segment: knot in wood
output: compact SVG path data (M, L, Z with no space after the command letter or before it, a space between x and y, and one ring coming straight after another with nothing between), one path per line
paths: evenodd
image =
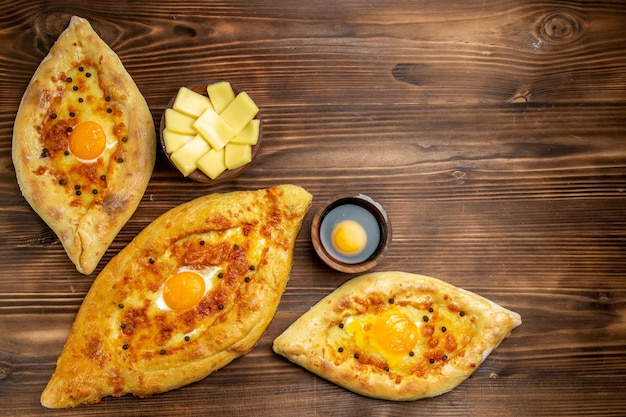
M35 41L39 52L46 55L59 36L67 26L72 16L70 13L53 11L48 10L47 13L42 13L36 16L34 20L32 29L35 36Z
M553 12L544 16L538 26L538 38L541 39L544 43L553 44L562 44L574 42L581 35L583 26L582 21L579 17L572 13L568 12Z
M456 170L452 172L452 176L454 177L454 184L458 185L462 185L466 183L465 182L466 173L460 170Z

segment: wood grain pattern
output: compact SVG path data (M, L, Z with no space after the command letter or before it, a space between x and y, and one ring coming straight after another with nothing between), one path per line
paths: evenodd
M290 1L68 1L58 2L0 3L0 385L0 414L10 416L51 415L39 405L39 396L50 375L78 308L93 279L77 273L57 239L21 197L11 160L12 125L23 92L36 68L73 14L83 16L119 55L146 98L156 122L179 86L207 79L225 79L248 91L264 112L264 142L257 161L234 181L212 186L192 183L180 176L159 153L156 169L139 209L117 237L98 270L155 217L175 205L206 193L259 188L285 182L301 185L314 195L313 205L298 239L291 279L274 321L253 352L198 383L148 399L108 398L98 405L60 411L54 415L168 415L341 416L384 415L579 416L626 415L626 164L626 9L621 1L526 1L496 0L488 2L326 0L294 4ZM478 293L522 314L524 322L465 383L446 395L411 403L394 403L359 397L312 375L271 353L271 340L323 296L351 277L326 268L313 252L309 228L313 213L330 197L348 192L366 193L384 205L393 226L393 243L377 270L399 269L434 276Z

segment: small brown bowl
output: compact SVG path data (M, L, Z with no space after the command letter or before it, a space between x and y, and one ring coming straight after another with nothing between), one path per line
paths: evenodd
M386 213L382 206L369 197L363 194L353 195L347 194L338 196L326 202L314 216L311 228L311 236L314 249L322 261L335 270L347 273L362 273L375 267L380 261L386 252L391 242L392 235L390 222ZM368 235L367 244L363 251L353 256L347 256L338 252L334 247L330 236L335 225L340 221L348 219L355 220L361 224Z
M263 122L259 112L254 118L260 120L259 127L259 136L256 145L252 145L251 154L252 152L252 160L247 164L232 170L226 170L213 180L198 168L186 177L199 182L210 184L214 184L235 178L239 175L250 165L254 162L261 143L262 137ZM163 151L169 161L179 173L180 172L171 159L171 155L167 152L163 136L163 132L165 128L165 110L172 108L176 98L176 94L169 102L163 112L160 122L160 140ZM219 82L219 80L207 80L185 86L189 89L197 93L207 96L207 86ZM244 91L231 83L231 86L236 95Z

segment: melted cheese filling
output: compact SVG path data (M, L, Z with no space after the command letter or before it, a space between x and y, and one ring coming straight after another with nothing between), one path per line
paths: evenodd
M463 355L463 350L474 336L476 318L464 311L460 311L452 303L428 301L424 303L399 302L395 299L393 304L388 302L384 308L346 316L342 322L328 330L328 343L333 347L331 355L336 361L353 360L372 365L384 370L408 374L423 374L434 371L456 355Z
M244 234L241 228L234 228L221 231L213 231L188 236L180 239L169 246L165 253L146 260L140 270L135 271L137 281L143 288L129 293L110 317L110 326L120 331L110 340L117 350L128 350L140 356L169 353L184 349L188 343L214 331L214 325L220 321L220 317L227 315L237 306L237 298L254 288L250 282L255 278L256 268L263 256L266 240L255 233ZM195 284L190 287L178 283L173 296L180 298L173 302L168 300L164 292L170 279L189 273L201 276L204 285L200 297L196 292ZM215 340L214 350L220 350L219 340ZM191 302L186 297L199 298ZM211 347L207 345L205 349L209 352Z
M123 154L121 146L128 134L122 115L115 102L102 88L100 78L96 67L84 63L70 71L58 81L60 84L59 93L50 94L46 115L42 121L41 154L42 158L49 158L57 184L64 192L74 196L73 199L81 202L72 206L87 207L94 202L102 202L102 193L106 188L111 163L121 163Z

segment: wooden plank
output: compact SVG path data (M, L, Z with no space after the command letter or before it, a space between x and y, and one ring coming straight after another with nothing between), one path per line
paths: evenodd
M460 2L456 1L322 1L297 4L285 0L209 2L95 2L0 4L0 224L0 414L11 416L49 415L38 402L78 309L94 277L78 274L55 236L21 197L11 160L12 122L29 79L73 14L85 16L121 58L145 96L157 125L165 106L180 86L204 79L225 79L245 89L258 103L264 118L264 141L257 161L238 179L214 186L195 184L181 177L159 152L154 174L139 208L108 250L97 271L158 215L180 203L208 193L260 188L284 182L302 185L315 197L298 239L290 281L272 325L251 353L195 384L149 398L105 398L101 404L56 412L60 415L142 415L323 416L402 415L561 416L626 414L626 205L626 9L621 2L533 1ZM328 198L344 192L366 193L382 203L392 220L393 243L379 270L403 270L431 275L476 292L522 314L524 323L457 389L440 397L411 403L379 401L352 394L287 362L271 352L272 339L318 300L351 277L326 268L314 254L309 231L312 216Z

